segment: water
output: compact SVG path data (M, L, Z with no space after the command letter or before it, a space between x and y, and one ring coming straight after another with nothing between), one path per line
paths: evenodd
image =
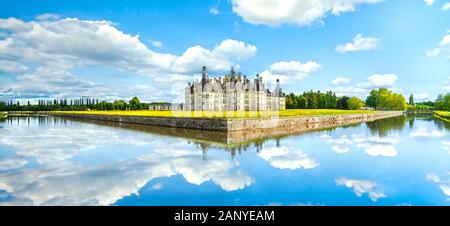
M430 118L413 118L399 117L351 126L241 144L225 144L186 137L191 133L185 130L159 129L109 123L78 121L49 117L17 117L0 121L0 205L313 205L450 205L450 125Z

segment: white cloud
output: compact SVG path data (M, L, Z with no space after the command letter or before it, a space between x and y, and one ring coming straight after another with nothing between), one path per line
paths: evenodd
M202 66L207 65L210 70L217 71L222 71L229 70L233 64L229 61L233 59L240 60L247 59L255 54L257 50L256 46L251 45L243 43L244 42L228 39L223 41L212 50L206 49L200 46L196 46L188 48L182 55L175 60L174 65L175 70L179 73L190 73L194 71L198 71Z
M365 99L368 94L372 89L383 88L387 88L392 90L396 92L403 92L394 86L398 78L396 74L374 74L367 78L367 81L360 81L353 85L335 85L327 89L333 90L338 96L355 96L360 98Z
M445 3L442 7L442 11L443 10L445 11L450 10L450 2Z
M57 20L61 18L61 16L56 14L48 13L44 13L46 14L41 14L36 17L37 20Z
M160 190L164 187L163 186L161 183L158 183L154 184L151 188L151 190Z
M257 0L232 0L233 12L242 17L247 22L255 25L260 24L275 26L287 23L302 26L310 25L315 22L323 22L322 20L329 14L340 15L341 13L355 11L357 5L364 4L372 4L381 2L384 0L341 0L337 1L323 0L292 0L288 1L280 0L267 0L263 1Z
M435 48L431 50L429 50L426 52L426 56L430 58L436 57L438 54L439 56L439 54L441 50L440 48Z
M333 85L337 86L346 84L350 82L350 80L348 78L344 77L339 77L335 79L332 82Z
M14 18L0 19L0 31L5 31L6 38L0 40L0 60L6 62L2 57L19 65L0 63L0 70L11 72L24 72L27 64L35 64L43 68L69 71L78 67L89 65L94 65L145 76L150 79L149 83L155 87L170 86L169 90L185 86L186 82L193 78L192 74L201 70L202 66L207 65L211 71L222 72L226 71L238 61L246 59L254 55L257 50L256 46L239 41L228 39L223 41L211 50L198 45L189 48L180 56L167 53L157 53L141 42L139 36L127 34L117 29L111 21L103 21L82 20L75 18L60 18L50 15L41 15L37 21L24 21ZM179 89L174 93L157 96L158 92L154 93L153 98L164 98L168 101L179 98ZM0 93L3 97L10 94L5 92L10 89L2 87L4 92ZM163 43L153 42L153 45L159 46ZM46 90L51 93L58 92L58 90ZM14 98L22 98L20 95Z
M345 186L345 187L353 189L353 191L358 197L362 197L363 194L367 193L370 199L374 202L381 198L384 198L388 197L383 192L376 188L379 186L374 182L369 180L362 180L348 179L344 177L341 178L337 179L336 178L335 183L339 186Z
M429 180L435 183L440 183L442 182L440 178L437 174L433 173L428 173L426 176L426 180Z
M380 87L386 88L390 88L394 86L398 78L396 74L375 74L369 77L367 82L359 83L357 86L361 88L371 89L376 88L382 88Z
M238 41L230 39L227 39L223 41L217 46L212 50L213 55L217 56L221 56L227 59L229 59L236 58L241 60L244 59L254 56L257 51L257 47L253 45L247 44L241 41Z
M358 87L350 86L338 86L330 88L331 89L339 96L347 96L349 97L354 96L359 97L364 99L366 95L369 92L367 91L369 90Z
M426 52L426 56L431 58L437 56L445 51L446 53L450 52L450 34L448 34L444 36L438 44L438 46ZM450 3L448 3L449 5L450 8ZM446 32L449 33L449 31ZM448 58L449 60L450 58L450 57Z
M28 160L26 158L20 157L7 157L5 158L1 158L0 161L0 171L4 171L16 169L20 168L28 164Z
M439 44L441 46L446 46L450 45L450 34L446 34L448 35L445 35L442 39Z
M269 162L273 167L281 169L292 169L290 170L299 169L310 169L314 168L319 165L315 160L311 158L301 150L293 150L286 147L268 147L261 150L258 154L258 156Z
M218 8L219 7L213 7L209 9L209 13L213 15L219 15L220 13L220 12Z
M1 60L0 58L0 74L1 72L10 73L15 73L13 74L19 73L23 73L27 71L28 67L22 64L16 62L5 60Z
M426 101L431 100L432 97L431 96L429 93L421 92L423 93L418 93L414 94L414 99L417 101Z
M350 52L361 51L370 50L376 48L379 42L379 39L371 37L364 37L360 34L357 34L353 40L353 42L345 44L346 45L340 45L336 47L336 51L343 53Z
M424 0L425 3L430 6L434 4L436 0Z
M159 48L163 47L163 43L161 41L155 40L151 40L150 43L155 47Z
M288 81L294 80L300 81L307 77L310 74L320 69L321 65L314 61L310 61L303 63L296 61L284 61L278 62L273 64L266 70L260 73L260 76L266 81L273 82L277 79L280 79L280 82L285 83Z

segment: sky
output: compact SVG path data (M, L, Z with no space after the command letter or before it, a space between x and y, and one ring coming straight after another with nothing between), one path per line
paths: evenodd
M128 99L136 95L144 102L162 101L182 102L186 85L198 78L203 65L207 66L211 78L227 74L232 66L250 78L254 78L259 73L272 89L275 79L280 79L285 92L298 94L308 90L334 90L338 95L357 96L364 99L371 89L385 87L408 96L414 94L416 101L434 100L438 94L450 92L450 0L215 0L113 1L25 0L1 1L0 16L0 100L28 101L35 102L39 99L72 98L89 97L103 100Z

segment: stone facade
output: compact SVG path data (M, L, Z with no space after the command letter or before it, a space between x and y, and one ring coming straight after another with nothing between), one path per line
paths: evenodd
M285 110L285 95L282 91L279 80L277 80L275 89L270 92L262 78L258 74L254 80L250 80L240 74L236 75L232 67L230 74L223 77L215 78L210 78L205 67L203 67L201 80L188 85L185 89L185 95L184 110L197 111L262 111Z

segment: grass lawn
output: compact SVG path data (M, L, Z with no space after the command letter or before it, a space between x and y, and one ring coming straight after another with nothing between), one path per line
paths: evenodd
M0 112L0 119L3 118L4 118L8 115L6 113Z
M440 111L435 111L434 114L435 117L444 121L449 122L450 122L450 112Z
M228 111L224 112L204 111L157 111L149 110L127 111L57 111L52 113L82 114L105 115L139 116L164 117L190 117L223 118L261 118L275 116L286 117L305 116L328 115L356 114L370 114L376 111L358 110L343 110L321 109L294 110L290 109L290 110L279 111L257 112L248 112Z

